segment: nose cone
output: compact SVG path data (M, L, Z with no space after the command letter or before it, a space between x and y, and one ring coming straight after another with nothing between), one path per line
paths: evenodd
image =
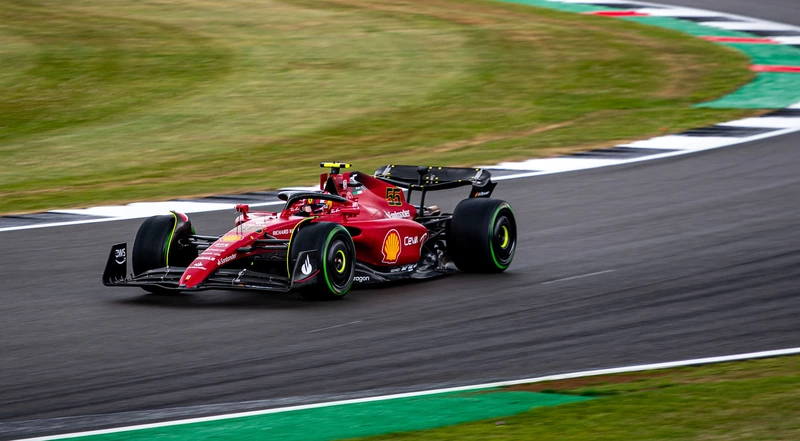
M190 289L195 287L205 281L217 268L237 259L237 248L249 246L253 240L249 235L229 233L222 237L200 254L184 272L179 282L181 286Z

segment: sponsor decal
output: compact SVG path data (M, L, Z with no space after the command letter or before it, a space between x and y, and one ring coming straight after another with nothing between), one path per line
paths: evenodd
M481 192L476 192L473 197L482 197L487 196L491 193L488 191L483 191Z
M259 234L263 233L263 222L257 221L251 221L239 225L242 232L247 233L254 233Z
M387 218L395 219L408 218L410 217L410 211L408 210L403 210L394 212L384 211L384 212Z
M231 255L225 257L217 260L217 265L220 266L231 261L235 259L236 255L235 254L231 254Z
M355 276L353 280L358 283L365 283L370 281L370 277L368 276Z
M279 230L276 230L272 232L272 236L285 235L289 234L291 230L292 229L283 229Z
M199 256L194 260L208 261L212 261L216 260L215 257L207 256Z
M400 188L392 187L387 187L386 190L386 199L389 206L402 206L401 195L402 192Z
M408 272L413 271L415 270L417 265L415 264L408 264L410 265L405 265L394 268L390 270L391 273Z
M222 236L220 240L224 242L234 242L242 239L242 235L231 234L227 234L229 235Z
M313 267L310 261L310 257L307 255L304 263L301 268L301 270L302 274L307 276L308 275L312 273Z
M407 246L414 245L416 245L424 243L424 241L427 235L427 233L422 236L405 236L403 239L403 244Z
M122 265L126 263L126 250L121 248L115 250L114 255L115 263Z
M383 258L382 263L394 263L398 260L401 250L401 238L396 229L391 229L386 235L383 241L382 252Z
M201 265L203 264L195 264L189 269L197 269L206 271L208 269L205 267Z

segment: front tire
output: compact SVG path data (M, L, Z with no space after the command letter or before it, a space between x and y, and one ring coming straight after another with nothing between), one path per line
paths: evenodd
M149 218L142 224L137 232L131 258L134 274L138 275L149 270L170 266L185 267L192 263L197 254L196 250L186 249L179 244L180 239L186 238L194 232L188 217L172 211L170 215L153 216ZM143 286L142 288L151 293L164 294L177 292L154 286Z
M298 231L290 244L291 268L295 268L300 253L304 251L317 250L318 263L314 266L320 269L319 275L309 284L302 287L299 291L303 298L309 300L338 300L343 298L351 288L355 272L355 263L356 259L354 243L348 231L341 225L329 222L321 222L301 227Z
M454 211L450 224L448 235L448 244L449 254L460 271L476 273L497 273L505 271L512 262L515 252L517 237L517 229L514 215L510 205L502 200L479 198L464 199L459 203Z

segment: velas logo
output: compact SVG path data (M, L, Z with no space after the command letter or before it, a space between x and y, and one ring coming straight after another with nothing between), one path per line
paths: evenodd
M396 229L391 229L386 235L384 239L382 249L383 259L382 263L394 263L398 260L401 250L401 239L399 234Z

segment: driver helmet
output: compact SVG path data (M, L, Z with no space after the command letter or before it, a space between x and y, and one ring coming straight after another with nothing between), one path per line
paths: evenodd
M332 206L332 202L330 201L309 198L302 206L300 210L310 215L318 215L323 213L326 211Z

